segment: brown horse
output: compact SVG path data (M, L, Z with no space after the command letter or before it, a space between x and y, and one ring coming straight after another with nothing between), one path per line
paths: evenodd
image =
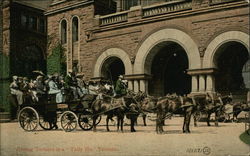
M193 101L192 99L188 97L173 96L170 98L169 96L159 99L156 105L157 118L156 123L156 132L159 133L163 133L163 127L165 118L174 114L178 112L184 115L184 121L182 131L183 129L183 133L190 133L190 129L189 128L191 116L193 112Z
M141 114L143 119L144 126L146 126L146 114L143 110L142 112L142 103L147 96L148 95L144 92L140 91L136 93L132 91L129 91L128 94L133 100L132 103L135 105L131 105L131 110L133 115L131 117L131 113L129 113L125 116L130 119L132 118L134 118L130 121L134 123L131 123L132 127L133 126L135 125L132 125L133 124L137 124L137 120L139 115ZM138 113L133 113L133 112L137 112Z
M125 113L125 107L123 98L121 98L113 99L112 97L104 96L104 98L102 99L98 99L93 102L91 107L93 114L93 131L96 131L96 121L99 115L103 115L101 114L107 115L106 122L106 127L107 131L110 131L109 126L109 120L112 120L113 116L116 116L117 118L117 131L119 131L119 127L122 132L123 130L123 124ZM114 107L118 107L116 108L114 110Z
M216 99L213 99L210 94L205 94L202 96L194 97L195 104L194 121L194 126L197 126L197 121L200 115L202 114L206 114L206 118L207 124L208 126L212 126L210 124L210 118L212 113L215 113L215 126L218 126L218 121L221 115L222 116L224 113L224 109L226 104L231 102L232 100L232 96L230 95L221 97L219 94Z

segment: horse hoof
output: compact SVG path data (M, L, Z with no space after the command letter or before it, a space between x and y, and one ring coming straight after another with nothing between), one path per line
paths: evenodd
M136 132L136 130L131 130L131 132Z

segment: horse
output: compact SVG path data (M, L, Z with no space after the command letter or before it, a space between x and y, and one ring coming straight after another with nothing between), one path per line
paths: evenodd
M238 115L243 111L250 111L250 105L245 102L239 102L233 105L233 121L236 121L237 123L238 119Z
M124 97L115 98L110 96L107 96L103 95L103 99L98 99L94 101L91 108L92 108L93 116L93 130L96 131L96 121L99 115L103 115L101 114L107 115L106 122L106 127L107 131L111 131L109 129L109 120L112 120L113 116L116 116L117 118L117 131L119 131L119 127L122 132L123 132L123 125L125 114L127 114L127 116L131 121L131 132L135 132L134 125L136 119L138 115L137 108L137 106L134 101L133 98L124 96Z
M196 106L195 111L193 117L194 115L194 126L197 126L197 119L200 114L201 116L201 113L205 113L207 115L206 118L207 126L211 126L210 123L210 118L212 113L215 113L215 126L218 126L218 121L221 115L224 115L224 111L225 107L226 104L232 102L232 96L230 95L221 97L219 94L218 98L214 99L207 93L206 95L197 97L194 97L194 101L196 104Z
M178 112L184 115L184 119L183 128L182 126L183 133L190 133L190 129L189 128L191 116L193 112L193 102L192 98L188 97L176 96L167 96L157 100L156 107L157 116L156 125L156 132L159 133L163 133L163 127L165 118L174 114Z
M137 124L137 120L140 113L142 115L143 121L144 126L146 126L146 113L141 110L142 105L141 105L144 100L147 96L148 95L144 92L140 91L136 93L130 90L128 91L128 95L134 99L134 101L133 101L135 105L131 105L132 108L130 109L135 112L136 111L138 112L139 111L141 112L137 113L137 116L134 112L133 115L134 116L128 115L125 116L130 119L131 117L134 119L132 119L133 124Z
M151 96L146 96L140 103L141 112L143 112L140 114L143 114L143 120L144 126L147 126L146 122L146 118L148 113L155 113L156 115L156 104L158 100L158 98Z

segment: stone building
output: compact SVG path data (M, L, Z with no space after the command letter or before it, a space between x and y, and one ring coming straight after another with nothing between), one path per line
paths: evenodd
M30 77L33 70L41 70L46 73L46 61L47 41L46 16L44 16L44 12L51 2L51 0L38 0L34 1L26 0L1 0L0 22L0 30L0 42L1 40L0 49L0 107L1 111L9 111L10 108L8 102L9 89L9 85L11 80L11 76L15 75L22 76Z
M55 37L53 42L60 40L66 50L67 62L67 69L74 69L84 73L88 79L99 79L103 78L115 81L120 74L124 74L129 83L129 88L135 91L145 91L152 95L162 96L168 93L187 94L201 92L211 92L215 91L224 92L233 92L235 93L243 91L250 87L249 46L249 3L245 0L161 0L157 1L149 0L116 0L116 3L110 0L55 0L45 12L47 19L47 35ZM48 49L48 56L51 52L50 46Z
M0 98L1 102L7 102L8 85L12 75L28 76L34 70L41 70L46 72L46 58L50 56L54 45L59 42L66 49L67 69L72 69L85 74L87 79L107 79L114 82L121 73L128 80L129 88L135 91L145 91L151 95L160 96L170 93L184 94L216 91L223 92L232 92L236 94L241 94L250 88L249 33L249 2L244 0L119 0L5 0L1 2L0 23L0 62L1 66L0 85ZM0 108L9 107L2 103Z

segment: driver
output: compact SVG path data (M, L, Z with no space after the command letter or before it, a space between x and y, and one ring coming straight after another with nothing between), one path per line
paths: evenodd
M115 91L117 96L123 96L127 94L127 90L126 79L125 81L123 77L121 74L118 78L118 80L116 82Z

